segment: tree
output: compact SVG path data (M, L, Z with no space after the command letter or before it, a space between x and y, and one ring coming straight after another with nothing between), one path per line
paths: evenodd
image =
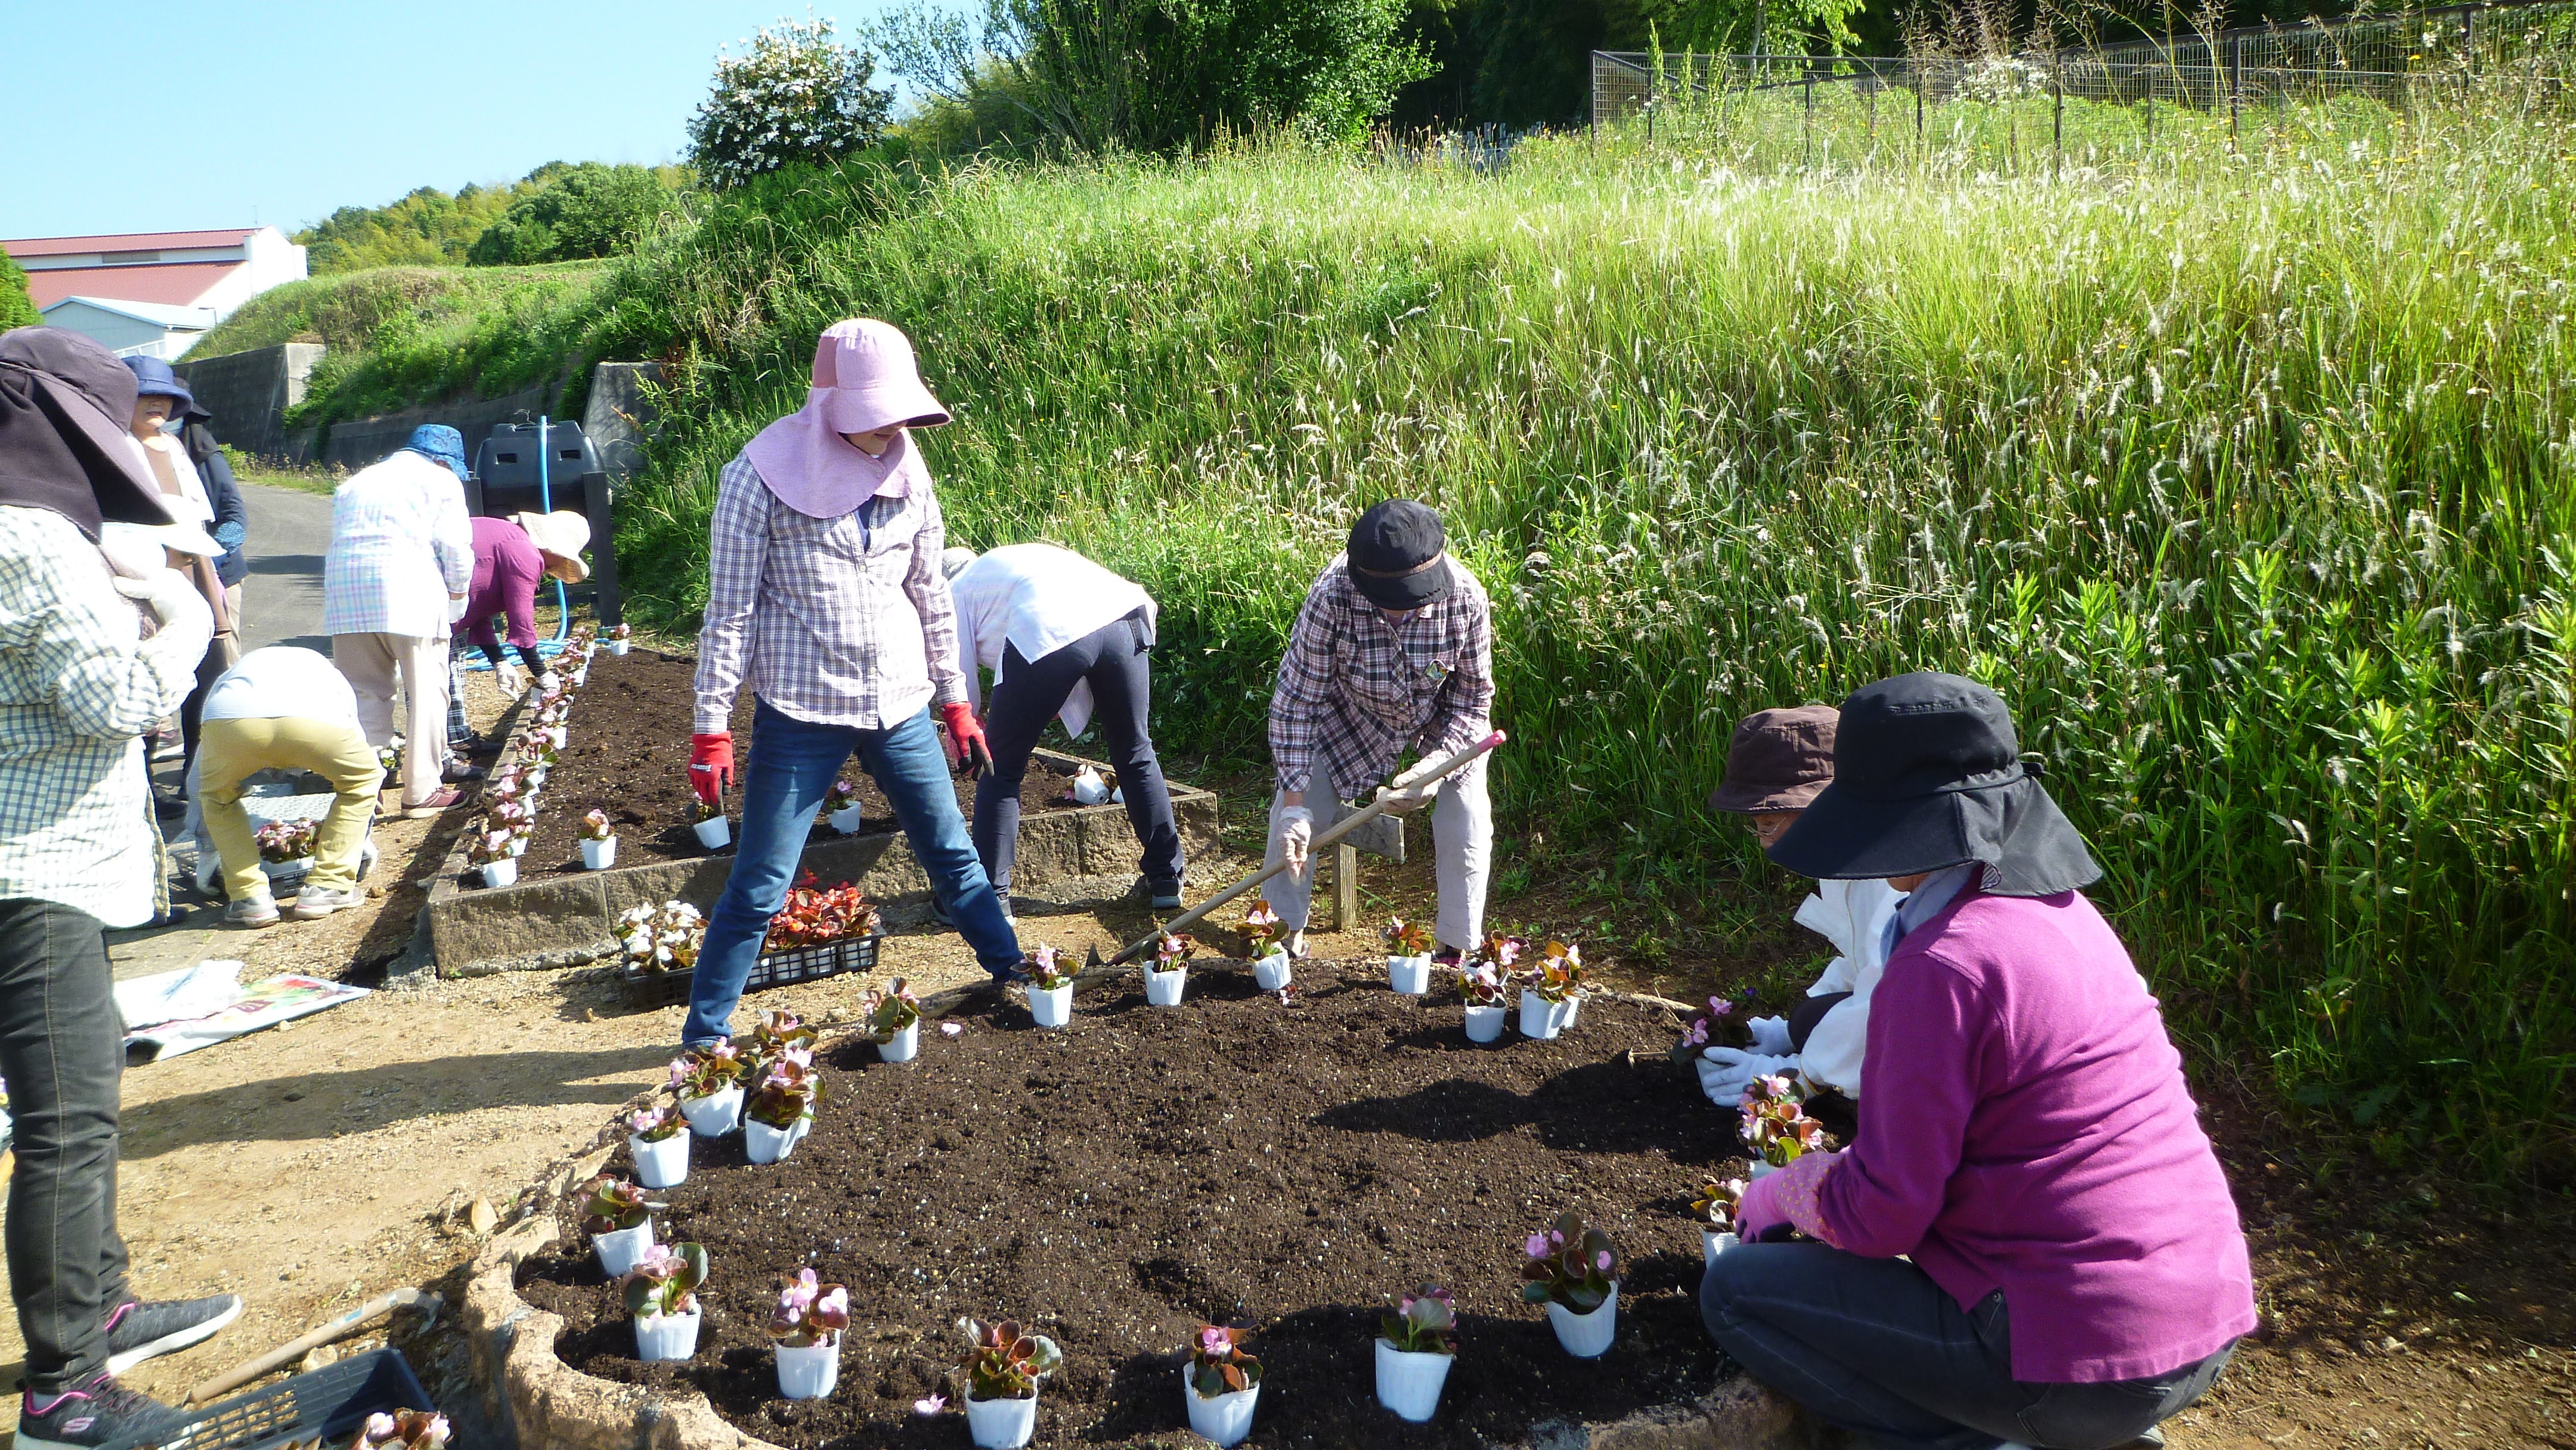
M539 189L532 180L487 187L469 184L452 196L434 187L422 187L383 207L340 207L322 221L295 234L294 241L308 248L308 268L317 276L391 265L433 266L465 264L469 249L518 199Z
M834 25L829 20L781 21L751 37L747 55L719 55L713 90L689 121L690 160L707 185L726 188L793 162L830 162L877 144L886 131L891 111L891 92L871 86L876 61L870 54L834 41Z
M475 265L522 264L609 256L629 249L668 201L669 190L655 172L640 165L553 164L530 175L532 181L543 178L542 186L518 196L503 215L472 242L466 260Z
M26 274L20 264L4 251L0 251L0 330L41 324L42 318L29 293Z

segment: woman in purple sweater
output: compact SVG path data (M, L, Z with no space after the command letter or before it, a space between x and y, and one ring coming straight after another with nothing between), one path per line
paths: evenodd
M2078 889L2101 873L2020 752L2007 710L1994 692L1965 678L1924 672L1867 685L1842 705L1833 780L1767 854L1784 868L1820 879L1884 878L1908 894L1889 930L1893 944L1869 1021L1870 1107L1846 1152L1808 1156L1749 1187L1738 1220L1744 1243L1711 1263L1701 1294L1711 1334L1736 1361L1826 1419L1876 1443L1967 1450L2019 1445L2094 1450L2162 1442L2153 1427L2202 1396L2255 1321L2249 1264L2236 1210L2149 989L2107 923Z

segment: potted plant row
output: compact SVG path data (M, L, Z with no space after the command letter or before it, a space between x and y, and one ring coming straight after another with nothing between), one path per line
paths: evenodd
M784 1280L768 1329L773 1340L776 1371L781 1396L793 1401L827 1398L836 1385L842 1334L850 1322L849 1295L845 1285L820 1283L813 1269L803 1268L792 1278Z
M1568 1210L1549 1229L1531 1235L1524 1245L1526 1260L1521 1269L1523 1301L1546 1306L1551 1325L1565 1351L1579 1359L1597 1358L1609 1349L1615 1334L1618 1288L1616 1251L1605 1234L1585 1226L1580 1216Z
M972 1443L981 1450L1014 1450L1029 1443L1034 1434L1039 1382L1063 1363L1060 1349L1049 1337L1028 1332L1015 1322L988 1323L965 1317L957 1325L971 1346L967 1358L957 1369Z
M1066 953L1052 946L1040 945L1029 950L1024 959L1022 970L1029 979L1026 992L1032 1018L1039 1027L1060 1028L1068 1026L1073 997L1074 975Z
M1194 939L1185 934L1163 933L1156 938L1151 961L1144 972L1147 1001L1153 1006L1176 1007L1181 1004L1186 984L1188 964L1196 948Z
M1267 902L1257 901L1246 913L1243 922L1237 929L1242 941L1245 959L1252 962L1256 987L1264 991L1277 991L1292 985L1293 965L1286 943L1287 932L1279 915Z
M653 1212L666 1210L668 1205L651 1200L641 1187L609 1175L599 1175L584 1185L582 1228L590 1238L603 1273L611 1280L620 1280L643 1259L654 1243Z
M1432 929L1427 924L1392 918L1382 933L1388 948L1387 967L1390 989L1399 994L1419 996L1428 994L1431 958L1435 943Z

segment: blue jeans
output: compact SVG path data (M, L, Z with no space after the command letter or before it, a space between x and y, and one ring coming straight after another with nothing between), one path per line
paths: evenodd
M873 731L805 723L774 710L763 701L756 704L752 742L744 768L738 855L714 910L693 975L691 1006L681 1039L692 1046L730 1035L729 1019L774 914L783 906L811 827L828 789L853 754L888 799L938 899L988 972L1000 979L1018 970L1022 949L972 845L950 781L948 764L927 710L891 727Z

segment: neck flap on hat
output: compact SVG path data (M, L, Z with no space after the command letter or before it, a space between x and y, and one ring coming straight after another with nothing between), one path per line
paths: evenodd
M767 426L744 450L770 492L794 511L815 518L836 518L881 495L902 496L929 479L907 430L899 431L881 456L871 456L850 443L825 421L823 403L828 389L815 388L802 409Z
M2103 874L2078 833L2032 771L2002 786L1953 794L1970 859L1985 866L1979 888L1989 894L2019 897L2044 897L2087 886Z
M95 542L106 520L154 525L170 522L155 490L147 489L141 450L125 431L125 419L111 419L104 409L121 400L131 409L132 378L105 350L83 338L72 338L105 360L106 385L124 379L123 397L106 402L66 379L84 377L79 368L89 361L47 328L14 329L9 346L0 349L0 504L42 508L61 514Z

